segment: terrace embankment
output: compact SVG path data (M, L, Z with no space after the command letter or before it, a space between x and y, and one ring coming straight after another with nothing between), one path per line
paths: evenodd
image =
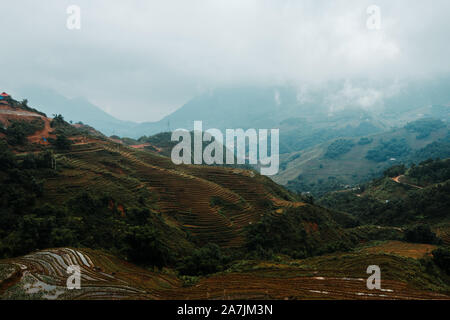
M361 277L361 273L349 274L344 268L334 269L316 267L310 268L307 261L298 261L294 264L286 265L273 263L267 264L260 263L252 267L253 271L232 271L201 278L194 285L186 286L169 270L162 272L154 272L140 268L103 252L87 249L59 248L39 251L16 259L0 260L0 299L15 299L27 297L33 299L286 299L450 299L448 295L413 288L405 282L388 279L382 280L382 290L368 290L366 284L366 278ZM67 290L66 282L69 275L66 271L69 265L76 265L80 267L81 275L81 289Z

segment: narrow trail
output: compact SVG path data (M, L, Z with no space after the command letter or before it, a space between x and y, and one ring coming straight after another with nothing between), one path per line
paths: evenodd
M37 117L42 118L43 116L39 114L33 112L23 111L18 111L6 109L0 109L0 114L4 114L20 116L35 117Z
M423 189L423 187L412 184L411 184L404 182L400 181L400 178L403 177L404 177L404 175L400 175L392 178L390 179L397 183L406 185L420 189Z

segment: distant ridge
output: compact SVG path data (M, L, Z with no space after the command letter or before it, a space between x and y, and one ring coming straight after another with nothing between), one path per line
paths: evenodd
M50 117L54 114L62 114L66 120L75 123L80 121L93 127L100 131L104 134L109 136L115 134L125 133L129 129L138 124L133 122L120 120L107 113L97 106L93 104L84 98L68 98L48 88L36 87L26 87L20 91L21 95L27 97L30 103L35 106L40 110L44 112Z

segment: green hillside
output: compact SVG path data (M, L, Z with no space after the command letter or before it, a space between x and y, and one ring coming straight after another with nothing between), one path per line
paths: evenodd
M395 166L385 171L384 176L362 185L354 190L330 193L319 199L318 203L322 205L349 213L364 223L371 223L395 226L407 226L424 223L432 225L436 229L449 223L450 191L450 159L443 160L427 160L417 165L413 164L408 168L404 166Z
M399 163L409 163L437 157L444 158L450 156L450 151L447 146L450 142L450 138L448 126L442 120L426 119L412 122L402 128L395 129L391 131L360 138L342 138L331 141L312 148L290 154L282 155L280 173L273 179L278 183L285 185L291 190L298 192L310 192L317 197L331 191L349 188L379 176L386 168Z

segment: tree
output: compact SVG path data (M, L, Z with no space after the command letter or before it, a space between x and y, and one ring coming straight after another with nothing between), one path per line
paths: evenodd
M24 145L27 141L27 137L32 134L43 129L45 125L43 119L38 119L30 121L13 120L4 133L6 133L8 143L12 145Z
M352 149L354 145L353 141L349 140L342 139L338 139L329 145L326 152L324 156L327 158L335 159L344 154L348 152Z
M171 259L170 251L162 241L161 243L161 236L159 231L155 228L148 224L141 226L134 226L130 228L126 235L125 240L128 246L126 250L126 255L134 262L161 267L168 264Z
M69 150L71 147L72 141L68 139L65 135L58 135L56 140L55 142L55 146L57 149L64 150Z
M404 164L400 164L402 165L395 165L384 171L384 176L389 177L395 177L404 174L406 170L406 168Z
M405 240L410 242L419 243L427 243L434 244L439 242L437 237L435 233L431 231L431 228L427 225L419 225L409 228L405 231Z
M189 275L204 275L214 273L222 270L225 260L220 248L217 244L209 243L203 247L199 249L194 250L192 254L184 259L179 269L181 273Z
M438 266L444 271L448 274L450 275L450 249L448 248L438 248L432 252L433 258L433 260L437 266Z
M52 128L57 127L63 125L64 125L65 122L63 116L60 114L53 114L54 118L52 120L50 124Z

